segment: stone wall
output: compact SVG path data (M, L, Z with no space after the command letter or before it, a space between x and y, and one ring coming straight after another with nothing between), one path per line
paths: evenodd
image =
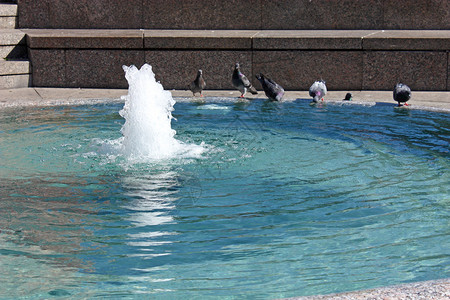
M240 62L244 73L259 87L254 75L262 72L281 84L288 90L307 90L313 81L323 78L330 90L391 90L397 82L402 81L415 90L449 90L448 73L450 69L449 65L450 31L392 31L358 30L285 31L217 30L211 31L199 30L69 30L29 29L24 31L27 35L27 42L33 67L33 86L60 87L125 88L127 84L121 66L134 64L139 67L145 63L151 64L156 75L166 89L186 89L189 82L194 79L198 69L203 69L208 89L232 89L231 76L235 62Z
M27 34L28 53L32 63L33 86L67 87L120 88L128 87L121 66L134 64L139 67L145 63L151 64L157 77L166 89L186 89L188 82L193 79L198 69L202 68L208 81L207 89L232 89L230 81L231 71L235 62L240 62L244 72L256 84L255 74L262 72L271 77L289 90L306 90L315 79L325 79L330 90L391 90L395 83L402 80L416 90L449 90L450 1L446 0L256 0L210 0L206 1L180 0L19 0L19 25Z
M450 29L450 1L446 0L289 0L282 1L266 0L206 0L202 1L188 0L71 0L19 0L19 28L88 29L218 29L241 30L296 30L351 29L355 30L366 29L431 29L435 30Z

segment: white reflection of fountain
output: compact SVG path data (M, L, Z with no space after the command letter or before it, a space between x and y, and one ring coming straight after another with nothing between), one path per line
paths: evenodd
M177 191L176 187L178 184L176 172L167 171L156 174L150 174L145 177L138 178L134 177L125 178L124 183L128 191L126 195L134 199L125 207L133 212L131 215L130 220L136 227L160 225L173 222L173 217L169 213L176 208L175 202L179 199L176 197Z
M177 173L172 171L159 171L161 172L146 175L145 177L128 177L123 179L123 183L128 191L125 195L133 199L125 208L131 211L129 221L136 227L142 228L142 232L130 234L127 244L135 248L137 252L128 254L129 257L141 257L144 259L149 259L161 256L171 255L170 251L159 249L157 248L174 242L167 239L167 236L175 235L178 233L158 230L156 228L161 225L175 223L174 217L171 214L176 208L175 202L180 199L176 196L178 189Z
M120 115L126 119L121 131L123 135L122 142L122 152L128 159L141 161L148 159L162 159L176 157L196 157L200 156L204 149L200 146L191 144L186 144L174 138L176 132L171 127L172 113L175 102L169 91L165 91L160 83L155 81L155 76L150 65L144 64L140 70L133 66L122 66L125 72L125 76L129 84L128 95L124 97L125 103Z

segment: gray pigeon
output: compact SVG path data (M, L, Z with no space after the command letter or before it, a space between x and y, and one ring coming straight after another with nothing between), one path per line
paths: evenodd
M203 97L202 92L205 89L206 85L202 75L202 71L200 68L197 73L197 78L196 76L195 80L190 83L189 88L192 91L193 95L194 97L196 93L200 93L200 96Z
M326 95L327 91L325 81L321 80L318 80L313 83L309 89L309 95L314 98L313 99L312 102L317 103L321 100L323 101L323 97Z
M233 86L241 92L241 96L239 97L243 98L245 95L247 91L255 95L257 92L256 90L248 79L240 70L240 68L239 63L236 63L235 66L232 77L232 82Z
M278 84L269 78L260 73L259 75L256 75L256 77L260 82L266 95L270 100L275 101L281 101L282 98L285 92L283 88Z
M411 91L410 87L406 85L398 82L394 88L393 95L394 100L398 102L398 107L402 106L401 103L404 103L405 106L409 106L408 105L406 102L411 98Z

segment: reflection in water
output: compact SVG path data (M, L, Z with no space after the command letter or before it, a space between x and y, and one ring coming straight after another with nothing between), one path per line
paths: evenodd
M122 183L126 191L125 195L131 200L123 207L129 211L127 219L135 228L138 232L128 234L127 240L126 244L134 249L127 251L127 257L138 257L142 259L149 259L157 257L170 255L172 252L165 247L160 250L161 246L166 246L174 242L167 237L177 233L166 231L159 231L160 225L171 224L176 224L173 214L179 199L177 196L180 187L177 172L168 170L170 171L161 171L143 176L138 177L132 176L126 177L122 179ZM138 271L138 265L133 268Z
M41 178L30 178L10 180L2 178L0 182L0 239L1 243L0 252L0 281L3 285L0 289L0 298L4 297L27 295L41 291L48 292L65 285L73 285L77 280L76 272L80 269L87 270L93 270L92 262L82 259L79 254L104 247L100 244L86 241L92 240L93 231L89 229L91 225L101 223L97 213L100 208L101 204L84 201L87 191L92 192L88 183L74 179L58 178L58 183L51 178L49 173ZM98 190L98 196L101 197L102 191Z
M176 208L176 201L179 199L176 197L178 182L176 178L176 173L171 171L155 174L151 174L145 177L138 178L134 177L123 178L122 182L127 192L124 194L132 200L124 208L133 211L129 216L129 220L136 226L150 226L163 224L173 222L173 217L168 213Z
M73 185L87 186L81 182L77 182L59 179L59 183L54 183L51 179L47 180L34 178L20 180L8 180L2 179L0 186L1 209L0 228L10 230L20 236L20 242L39 246L42 250L60 253L71 253L79 251L86 247L80 246L87 236L92 236L92 231L87 229L85 225L99 222L97 215L98 204L82 202L85 195L83 188L74 189Z
M49 173L46 179L29 178L21 180L0 180L0 208L2 212L0 216L0 257L10 257L6 260L0 260L2 289L0 296L28 294L42 291L44 295L52 291L66 291L63 287L80 285L78 272L103 277L117 278L124 276L131 280L159 282L170 281L170 278L160 278L155 272L162 269L153 263L143 263L149 259L172 255L169 247L174 241L170 238L178 234L175 230L161 230L161 226L176 224L175 214L180 198L178 194L185 180L177 172L169 170L155 171L149 170L150 174L139 171L125 172L124 177L110 176L104 183L101 176L76 180L64 178L52 179ZM20 286L21 282L14 267L26 263L22 268L34 276L24 281L25 286ZM45 269L48 276L61 280L49 280L49 284L42 285L41 280L47 277L41 274ZM19 286L21 293L11 292Z

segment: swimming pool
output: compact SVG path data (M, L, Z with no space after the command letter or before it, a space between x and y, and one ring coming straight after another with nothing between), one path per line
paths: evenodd
M0 268L0 298L66 296L70 297L179 298L276 298L336 292L448 277L450 273L449 241L449 141L450 125L448 114L415 110L395 109L389 106L337 105L310 106L305 100L277 103L262 100L240 101L229 98L206 98L202 103L179 98L174 108L172 127L177 131L176 138L186 144L201 145L205 151L193 155L131 163L109 147L120 137L124 119L118 114L124 103L106 102L102 104L74 106L7 108L0 111L0 209Z

